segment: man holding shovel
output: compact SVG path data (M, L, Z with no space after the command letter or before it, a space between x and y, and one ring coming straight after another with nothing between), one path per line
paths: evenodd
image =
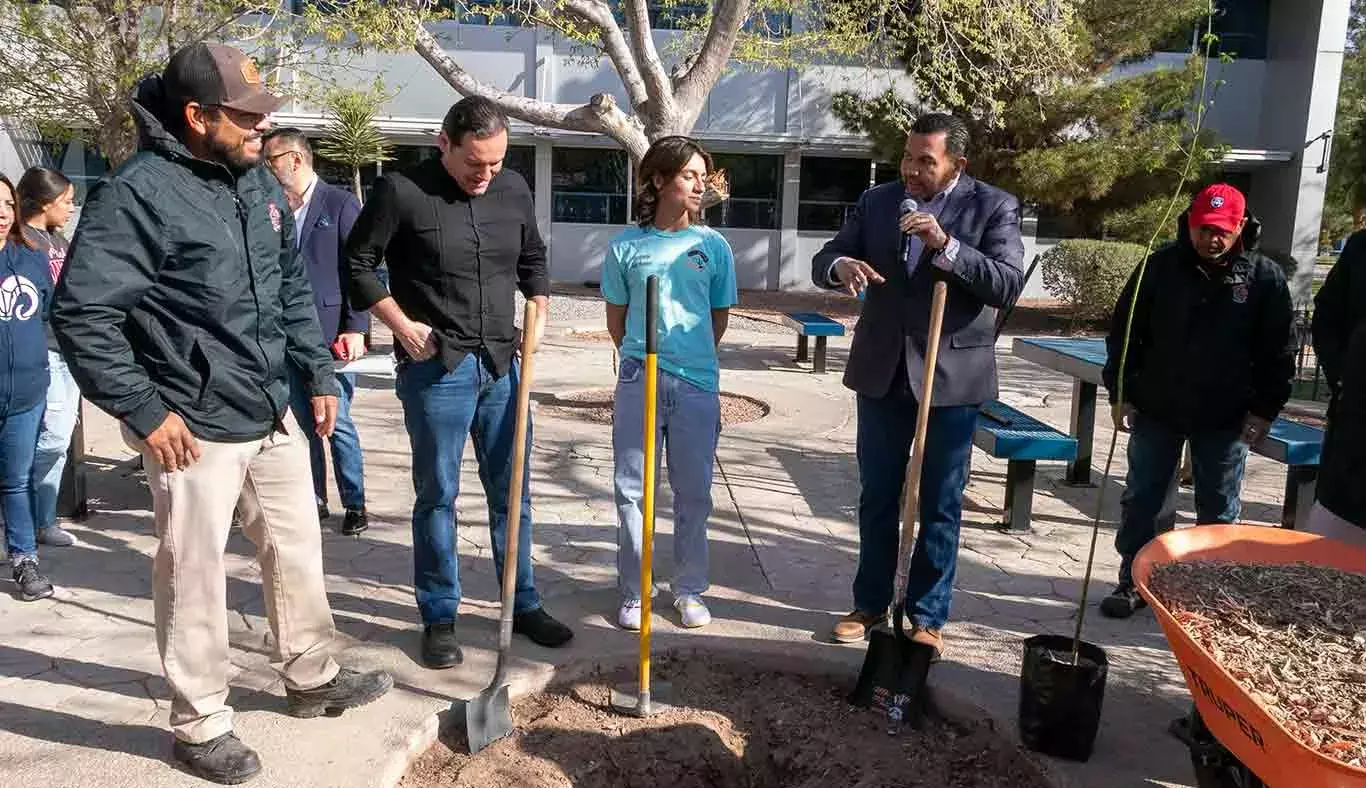
M516 359L515 290L537 303L537 325L524 327L541 337L550 294L544 245L538 231L531 193L521 175L502 169L508 145L508 121L491 101L471 96L455 104L446 115L437 142L441 155L378 181L348 240L352 304L370 311L392 329L399 359L397 389L410 439L416 499L412 517L416 598L423 621L422 662L430 668L449 668L463 661L455 630L460 599L455 514L466 436L473 436L480 475L488 502L494 566L500 578L509 560L516 574L513 631L545 647L564 646L574 633L544 610L532 577L529 484L523 476L517 555L504 556L514 452L519 365ZM393 294L378 277L377 268L387 257Z
M942 630L948 617L956 564L962 497L968 476L974 429L980 404L996 396L995 327L998 310L1011 306L1023 287L1019 202L1012 195L965 175L969 132L963 120L942 113L920 116L907 139L900 167L901 181L879 185L863 194L839 233L813 258L813 280L818 286L866 294L843 382L857 393L857 454L861 484L859 507L860 557L853 589L855 609L836 624L832 637L839 642L858 642L885 619L893 596L899 537L898 514L924 373L932 293L936 281L949 284L924 451L919 513L919 532L909 570L906 611L912 622L912 640L943 652Z

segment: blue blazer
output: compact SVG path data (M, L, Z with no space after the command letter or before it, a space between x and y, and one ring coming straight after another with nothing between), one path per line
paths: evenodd
M347 332L365 333L369 327L369 312L352 310L345 296L349 279L349 270L343 254L346 239L360 212L360 203L350 191L327 184L319 178L300 227L300 248L312 287L324 342L330 347L340 333Z
M936 252L927 249L909 277L901 260L903 235L899 230L899 205L906 194L900 181L879 185L865 192L837 235L813 259L812 282L823 288L839 287L827 276L834 261L843 255L867 262L887 280L884 284L869 286L853 338L843 383L858 393L878 398L888 395L903 354L907 357L912 392L920 399L933 284L941 278L949 283L932 403L937 406L980 404L996 397L995 325L998 311L1013 304L1022 290L1024 248L1020 233L1020 206L1015 196L963 174L939 215L940 226L960 244L952 271L944 271L930 261Z

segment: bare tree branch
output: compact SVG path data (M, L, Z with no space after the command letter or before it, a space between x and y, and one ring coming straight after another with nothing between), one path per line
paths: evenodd
M664 68L654 43L651 24L646 0L623 0L636 62L641 72L649 96L660 118L672 118L675 113L673 86Z
M641 113L650 97L631 49L609 6L599 0L564 0L564 8L598 29L604 49L623 83L633 110Z
M691 128L700 113L707 96L721 76L734 48L739 31L749 13L751 0L716 0L709 28L703 43L696 57L676 83L674 94L678 109L682 116L680 122L684 128Z

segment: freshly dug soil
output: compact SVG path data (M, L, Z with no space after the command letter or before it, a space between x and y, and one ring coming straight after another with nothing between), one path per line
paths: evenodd
M566 418L602 424L611 424L613 415L614 388L599 388L561 394L538 397L536 415L554 418ZM756 399L723 392L720 396L721 419L723 427L759 420L769 413L769 406Z
M1155 567L1149 586L1176 619L1265 709L1303 743L1329 756L1358 767L1366 763L1366 575L1304 564L1270 565L1190 560Z
M733 663L694 657L657 660L655 672L672 682L676 701L688 703L644 720L618 715L609 708L609 687L630 677L626 672L611 679L598 674L559 691L532 696L514 704L515 732L471 758L462 732L448 733L415 763L401 783L404 788L723 788L889 788L907 786L943 788L1045 788L1049 784L1026 756L984 726L970 727L935 721L922 731L905 730L889 736L886 717L848 705L844 696L848 689L827 679L764 671Z

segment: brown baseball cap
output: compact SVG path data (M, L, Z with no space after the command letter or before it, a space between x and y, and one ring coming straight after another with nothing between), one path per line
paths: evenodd
M209 43L196 43L180 49L171 56L162 78L167 94L185 102L193 101L203 105L215 105L250 113L269 114L276 111L286 100L267 91L254 61L240 50L224 45Z

